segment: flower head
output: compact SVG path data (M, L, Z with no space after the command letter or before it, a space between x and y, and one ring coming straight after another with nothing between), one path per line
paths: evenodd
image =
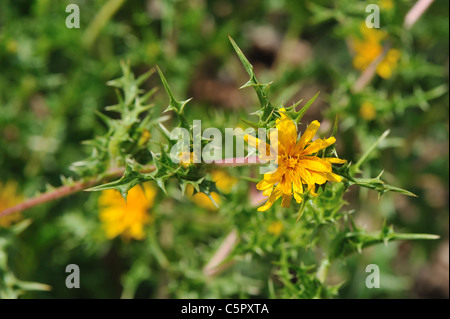
M391 10L394 6L394 4L392 0L379 0L378 3L379 7L383 10Z
M367 27L363 22L360 28L362 39L358 38L353 38L351 41L351 47L355 52L355 56L353 60L353 66L359 70L364 70L383 53L383 48L382 41L387 37L387 33L383 31ZM397 67L397 63L400 57L400 51L396 49L390 49L386 54L382 61L377 65L376 72L380 77L385 78L391 77L393 70Z
M281 235L279 234L283 231L284 227L281 221L275 221L271 223L268 228L268 233L269 233L276 236Z
M126 202L119 192L115 190L107 190L103 191L99 199L99 215L100 219L103 223L107 238L112 239L121 234L125 239L134 239L141 240L145 238L144 226L152 222L153 218L148 211L154 205L154 199L157 193L155 188L149 183L145 183L140 186L134 186L128 193Z
M186 196L193 202L197 205L208 210L213 211L217 210L218 208L211 199L212 198L217 205L221 205L222 201L218 193L214 192L210 194L211 198L203 192L198 192L194 194L194 188L192 185L188 185L186 189ZM217 188L220 192L225 194L229 194L234 186L238 181L238 179L229 175L225 171L221 170L213 170L211 173L212 179L215 184Z
M316 155L319 151L335 143L335 137L323 139L312 140L320 126L319 121L313 121L307 128L298 140L297 128L296 124L283 113L284 109L280 109L281 117L276 121L277 135L278 151L276 155L276 163L279 165L275 171L264 175L264 179L257 184L257 189L262 190L264 195L269 197L268 201L262 206L258 208L258 211L265 211L271 207L275 201L282 197L282 207L289 207L293 196L299 204L302 200L302 194L306 191L313 195L317 195L315 192L315 184L322 185L327 181L337 182L341 182L341 177L332 172L332 163L341 164L347 161L337 158L321 158ZM245 138L250 146L257 147L265 142L247 134ZM271 142L275 140L272 135L270 137Z
M368 121L369 121L373 120L376 116L376 110L372 102L365 102L361 104L359 112L362 118Z
M7 208L15 205L21 202L23 198L17 194L17 182L9 181L4 184L0 183L0 211L1 211ZM0 217L0 227L9 227L13 223L21 219L20 211L6 216Z

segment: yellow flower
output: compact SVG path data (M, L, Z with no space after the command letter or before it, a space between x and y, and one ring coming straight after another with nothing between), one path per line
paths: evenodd
M144 129L138 141L138 146L141 147L147 144L151 137L151 133L146 129Z
M393 71L396 67L401 55L400 51L396 49L390 49L387 53L383 60L379 63L376 70L378 75L381 77L386 79L391 77Z
M364 102L361 106L359 111L362 118L368 121L370 121L374 119L376 115L376 110L373 104L369 102Z
M141 240L145 238L144 226L153 222L153 216L149 214L148 210L153 206L155 197L157 193L156 189L149 183L145 183L140 186L138 185L134 187L128 192L127 201L125 201L119 192L115 190L107 190L103 191L99 199L99 215L100 219L103 223L107 238L111 239L121 235L126 239L134 239Z
M281 221L275 221L271 223L268 228L268 232L273 235L278 236L282 231L284 227Z
M238 181L238 179L229 175L225 171L221 170L214 170L211 172L212 178L212 180L215 182L217 189L223 193L228 194L232 191L231 190Z
M215 183L218 190L225 194L229 194L234 186L238 181L238 179L229 175L223 170L213 170L211 173L212 179ZM209 196L202 192L198 192L193 195L194 189L192 185L188 185L186 189L186 196L193 202L200 207L212 211L219 209L213 202ZM218 193L215 192L211 192L211 196L219 207L222 201Z
M379 3L380 8L383 10L391 10L394 6L394 4L392 0L380 0Z
M297 125L283 113L284 109L280 109L281 113L281 117L276 122L278 146L278 152L276 156L277 169L273 173L264 174L264 179L257 184L257 189L262 190L264 195L269 197L268 201L262 206L258 208L258 211L265 211L271 207L275 201L282 197L281 205L284 207L289 207L293 195L298 204L302 201L302 195L304 192L304 184L306 188L313 196L318 195L314 192L316 184L323 185L326 181L341 182L341 177L332 172L332 163L341 164L347 161L336 158L320 158L315 155L319 151L335 143L335 137L323 139L312 140L320 126L319 121L313 121L307 128L298 141L297 136ZM265 142L247 134L245 138L250 145L257 148L260 143L264 147ZM274 141L273 136L269 136L271 141ZM267 150L270 147L266 145Z
M208 210L213 211L218 210L218 208L213 202L209 196L202 192L197 192L196 194L192 195L193 191L193 189L192 185L188 185L186 193L187 193L187 197L198 206ZM223 202L222 201L218 193L214 192L211 192L211 197L213 198L217 205L221 206L219 205Z
M3 186L0 182L0 212L7 208L15 205L19 203L23 200L22 196L17 194L17 183L12 181L8 181ZM1 217L0 218L0 227L9 227L13 223L21 219L22 217L20 212L15 213L11 214Z
M373 28L369 28L362 22L360 30L363 39L357 38L353 38L351 41L351 46L355 52L355 56L353 60L353 66L360 71L364 70L383 53L383 47L382 42L387 36L386 32ZM397 63L400 57L400 51L396 49L390 49L381 62L377 65L376 72L381 78L389 78L392 74L393 70L397 67Z

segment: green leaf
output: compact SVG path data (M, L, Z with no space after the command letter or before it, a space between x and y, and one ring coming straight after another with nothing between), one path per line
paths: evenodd
M383 140L389 135L390 131L388 128L379 138L378 138L376 142L372 144L369 148L361 157L357 162L350 170L350 175L354 176L356 173L360 172L359 169L363 163L365 163L369 157L372 153Z
M184 101L177 101L174 96L165 77L159 67L157 65L157 70L160 77L162 83L169 97L169 105L164 112L170 111L174 111L178 116L178 118L182 127L189 128L189 126L186 120L183 115L184 109L187 104L192 98L188 99Z
M118 180L108 183L99 185L85 190L88 191L99 191L111 189L114 189L120 192L120 193L126 202L127 196L129 190L138 184L139 184L149 179L144 177L139 171L135 165L131 164L128 160L126 163L126 168L123 176Z
M342 257L355 252L361 253L362 249L378 244L382 243L386 245L391 241L404 240L434 240L439 238L439 236L431 234L425 234L395 233L393 227L384 224L381 231L377 233L368 233L363 229L355 227L353 231L350 231L347 227L346 231L337 234L332 242L333 244L330 256L330 260Z
M263 84L258 81L254 72L253 67L233 39L229 35L229 39L234 49L250 78L247 83L240 88L251 87L254 89L256 93L261 106L261 111L258 115L260 118L260 123L266 123L272 119L273 115L278 116L278 114L273 112L276 110L271 104L268 97L268 94L271 83L267 83Z
M298 111L295 110L297 106L301 103L302 99L290 107L286 108L286 112L290 117L293 120L298 124L301 120L304 115L309 108L316 99L320 93L321 92L318 92Z

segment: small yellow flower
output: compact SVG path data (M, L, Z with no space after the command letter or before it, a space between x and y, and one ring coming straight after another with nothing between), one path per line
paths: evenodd
M283 231L284 227L281 221L275 221L271 223L268 228L268 232L273 235L277 236Z
M393 71L397 66L398 61L400 58L401 54L399 50L395 49L390 49L387 53L383 60L379 63L376 70L378 75L381 77L386 79L391 77Z
M360 71L364 70L383 53L383 47L382 42L387 36L386 32L373 28L369 28L362 22L360 30L363 39L357 38L353 38L351 41L351 46L355 52L355 56L353 60L353 66ZM377 65L376 72L379 76L385 79L391 77L393 71L396 67L401 54L399 50L391 48L381 62Z
M376 116L376 110L373 104L369 102L364 102L361 106L359 111L361 116L361 117L367 121L369 121L373 120Z
M0 183L0 212L7 208L15 205L19 203L23 200L22 196L17 194L17 182L9 181L4 184ZM21 212L11 214L1 217L0 218L0 227L9 227L13 223L19 221L22 217Z
M115 190L107 190L103 191L99 199L99 217L103 224L107 238L111 239L121 235L125 239L134 239L141 240L145 238L144 226L153 222L153 216L149 214L148 210L153 206L155 197L157 193L156 189L149 183L145 183L140 186L138 185L134 187L128 192L127 201L125 201L119 192Z
M213 202L209 196L202 192L198 192L193 195L193 189L192 185L188 185L186 192L186 196L193 202L198 206L208 210L210 211L214 211L218 210L218 208ZM211 197L213 198L217 205L221 205L222 201L218 193L214 192L211 192Z
M138 141L138 146L141 147L147 144L151 137L151 133L146 129L144 129Z
M394 4L392 0L381 0L377 3L379 3L379 7L383 10L391 10L394 6Z
M211 172L212 178L212 179L215 183L218 190L225 194L229 194L234 186L238 181L238 179L229 175L225 171L221 170L215 170Z
M15 53L17 52L18 44L16 40L9 40L6 45L6 47L7 51L11 53Z
M341 164L347 161L337 158L320 158L316 156L317 152L335 143L335 137L323 139L312 140L320 126L319 121L313 121L307 128L299 140L297 138L297 127L294 121L291 120L283 113L284 109L280 109L281 118L277 119L276 126L278 134L276 139L272 138L275 136L269 136L271 141L278 140L278 152L275 157L278 165L277 169L272 173L264 174L264 179L257 184L257 189L262 190L264 196L269 196L268 201L262 206L258 208L258 211L265 211L271 207L275 201L282 197L281 207L289 207L293 195L298 204L302 201L302 195L304 192L304 184L312 196L318 195L314 192L316 184L320 185L328 181L337 182L341 182L341 177L332 172L332 163ZM244 137L250 146L257 148L260 143L266 149L271 148L260 140L249 134Z
M229 194L234 186L238 181L238 179L229 175L225 171L221 170L213 170L211 173L212 179L215 183L218 190L225 194ZM188 185L186 189L186 196L193 202L200 207L212 211L219 209L213 202L209 196L204 193L200 192L193 194L194 190L193 185ZM219 207L222 202L221 198L217 192L211 192L211 196L216 203Z

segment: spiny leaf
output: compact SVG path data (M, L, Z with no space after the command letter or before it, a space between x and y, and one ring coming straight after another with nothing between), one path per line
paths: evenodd
M179 180L182 192L183 197L184 196L188 185L192 185L194 188L195 192L200 192L200 187L199 185L203 182L204 178L205 177L203 177L199 179L194 181L192 180L181 179Z
M320 93L321 92L318 92L298 111L295 110L302 100L299 101L290 107L286 108L286 109L285 113L289 115L291 119L295 121L298 124L301 120L304 115L309 108L316 99Z
M369 148L361 157L357 162L350 170L350 173L353 177L357 172L358 174L360 166L368 159L371 154L384 139L389 135L390 131L388 128L379 138L378 138L376 142L372 144Z
M260 122L265 122L269 121L272 115L275 108L271 104L268 98L268 94L271 83L267 83L263 84L258 81L254 72L253 67L233 39L229 35L229 39L234 49L250 78L241 88L249 87L253 87L256 93L261 106L262 112L261 114L258 114L260 118Z
M108 183L101 185L96 186L88 189L85 191L100 191L104 190L113 189L118 190L124 199L127 200L127 195L129 190L135 186L147 180L139 171L134 165L127 161L126 164L126 168L123 176L118 180Z
M170 111L171 110L175 112L178 116L181 125L186 128L190 128L186 120L183 115L184 109L187 104L192 98L188 99L184 101L177 101L174 96L169 86L165 77L159 67L157 65L157 70L164 87L169 97L169 105L164 112Z
M254 122L243 119L241 119L242 122L250 126L251 127L256 128L254 129L262 128L265 126Z
M431 240L438 239L439 236L431 234L422 234L396 233L394 230L392 225L390 226L384 224L381 231L377 233L366 233L363 229L355 227L353 231L347 231L339 233L333 241L332 251L330 255L332 259L343 257L356 251L361 253L362 249L378 244L383 243L386 245L391 241L402 240Z
M336 114L334 123L333 130L331 136L331 137L335 137L337 133L338 129L338 115Z
M409 196L416 197L418 196L409 191L387 184L380 179L379 177L375 178L354 178L350 181L350 185L357 185L363 187L370 188L368 189L373 189L379 192L380 196L389 191L396 192Z

